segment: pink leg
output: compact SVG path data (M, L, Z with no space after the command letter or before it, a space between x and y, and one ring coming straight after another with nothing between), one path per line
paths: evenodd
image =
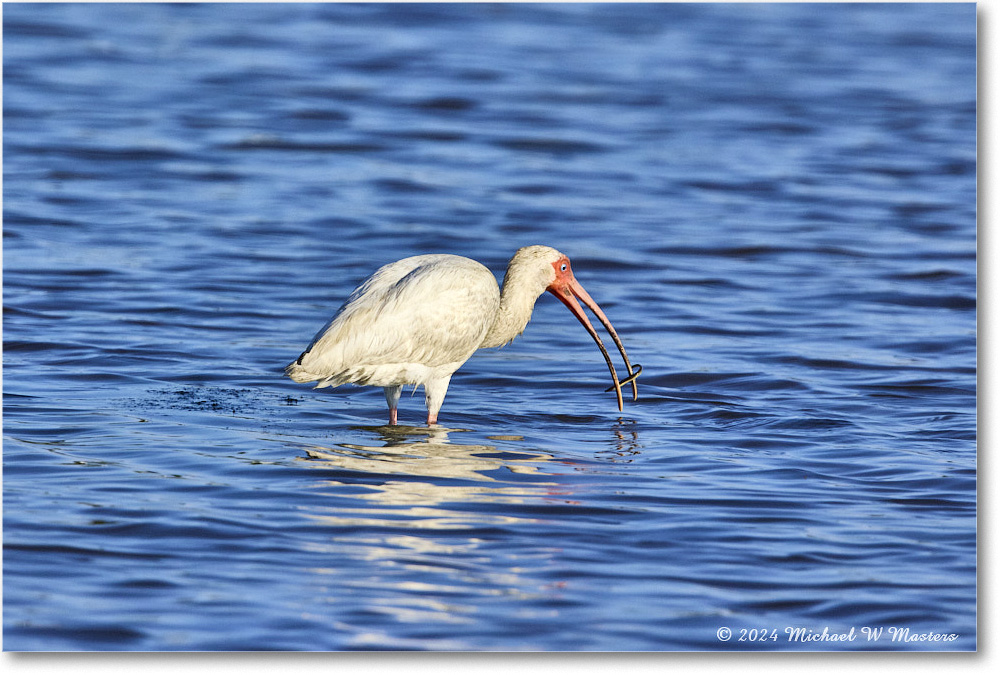
M384 387L384 391L390 414L389 421L389 425L398 425L398 416L397 405L403 388L399 385L394 386Z
M427 426L432 426L437 424L438 414L446 394L450 380L451 375L449 375L433 380L424 383L426 404L428 412L427 421Z

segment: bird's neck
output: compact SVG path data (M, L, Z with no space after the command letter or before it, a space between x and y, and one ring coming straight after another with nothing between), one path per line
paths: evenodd
M545 288L538 289L530 281L511 274L508 268L501 291L500 305L496 320L481 344L481 348L499 347L508 344L523 332L531 317L535 302Z

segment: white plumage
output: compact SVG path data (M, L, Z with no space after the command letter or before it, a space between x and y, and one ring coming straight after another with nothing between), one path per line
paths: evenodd
M348 300L316 336L299 358L286 367L286 374L296 382L316 382L316 388L350 383L383 387L390 410L390 424L397 424L397 404L404 384L424 385L429 425L435 424L452 375L478 348L505 345L522 332L529 321L535 301L546 289L554 293L576 314L600 346L614 377L621 409L621 395L613 365L601 341L573 297L583 299L609 330L626 362L630 377L635 374L609 321L573 277L568 258L551 247L531 246L519 249L509 263L502 293L491 270L468 258L446 254L413 256L381 267L349 296Z

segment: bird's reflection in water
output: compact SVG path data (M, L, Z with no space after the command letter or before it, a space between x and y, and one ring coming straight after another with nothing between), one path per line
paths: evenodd
M457 443L462 431L434 428L385 427L361 430L380 437L380 445L352 443L305 447L301 462L319 471L315 492L332 497L328 504L313 504L302 511L305 518L330 530L329 539L311 539L309 549L329 562L311 569L315 579L314 596L327 597L332 606L351 602L351 597L365 598L352 618L339 624L344 631L354 635L354 647L385 645L387 624L416 622L427 627L442 626L442 635L450 635L452 626L474 622L483 602L515 602L544 620L552 619L557 611L550 606L573 590L569 580L551 578L551 571L565 554L559 539L539 533L563 531L562 520L573 524L590 516L586 497L572 494L583 487L575 473L593 462L526 449L521 436L495 436L498 445ZM637 452L636 432L619 423L610 442L619 454ZM446 641L422 644L451 650L462 645ZM364 562L364 575L353 574L359 560Z
M329 595L332 604L357 595L368 599L353 623L343 622L342 629L357 636L354 646L384 645L379 636L387 623L420 623L428 626L461 624L472 621L482 597L531 602L552 595L525 571L549 566L558 549L551 547L519 552L494 542L502 530L508 536L538 528L544 503L564 499L565 488L539 468L553 459L539 452L507 452L490 445L452 443L449 438L455 432L445 429L409 429L399 427L378 429L383 445L340 444L334 447L308 446L301 461L328 474L314 485L318 493L334 497L328 506L311 506L303 516L330 529L330 539L310 541L310 551L322 554L331 563L314 569L317 596ZM357 569L357 560L364 561L365 576L345 576L344 569ZM448 650L461 644L429 643ZM343 557L352 561L338 566Z
M409 516L426 520L418 527L427 528L506 522L523 519L508 514L507 509L483 508L483 504L519 504L538 499L564 499L568 487L555 481L542 465L554 461L552 455L535 451L505 451L491 445L451 443L450 437L456 430L432 428L381 427L377 429L384 444L378 446L345 443L332 447L314 446L303 448L307 457L301 458L314 468L333 470L335 475L316 484L319 489L339 492L347 486L351 486L351 497L390 508L393 519L400 518L399 507L422 508L419 514L411 510ZM367 524L372 524L372 516L391 515L368 508L337 510L336 514L316 516L331 524L354 520L363 515ZM446 503L452 508L437 513L434 506Z
M483 504L572 503L575 482L565 480L565 476L593 464L580 458L560 457L533 449L500 449L493 445L452 443L450 436L464 431L439 427L421 428L393 426L362 429L379 434L382 445L343 443L331 447L311 446L303 448L306 456L300 459L314 468L331 470L331 476L316 484L319 489L331 489L343 496L341 489L350 486L351 497L388 507L421 505L426 508L446 503L457 508L461 520L510 522L509 509L489 509ZM619 419L614 427L608 448L598 453L598 462L630 463L641 451L635 421ZM344 519L344 509L338 507L335 519ZM456 509L447 512L455 517ZM371 516L370 507L363 512Z

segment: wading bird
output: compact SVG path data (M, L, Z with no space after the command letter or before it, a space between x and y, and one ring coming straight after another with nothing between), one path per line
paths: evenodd
M478 349L505 346L524 331L538 297L547 290L560 299L581 322L598 345L610 369L620 412L623 406L620 380L606 348L576 299L588 306L608 331L624 359L634 396L637 400L636 378L642 369L637 363L634 369L617 334L604 313L574 277L568 257L548 246L530 246L519 249L509 262L501 291L492 272L486 266L465 257L442 254L414 256L383 266L357 288L330 321L316 335L304 352L284 370L287 376L299 383L317 382L316 388L349 384L383 386L389 409L389 425L398 424L397 406L404 384L424 385L428 426L435 425L453 373Z

